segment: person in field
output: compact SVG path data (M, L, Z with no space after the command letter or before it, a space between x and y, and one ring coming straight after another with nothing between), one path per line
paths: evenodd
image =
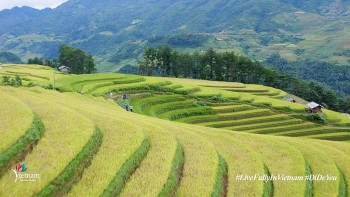
M126 102L125 107L126 111L129 111L129 106Z
M125 93L124 93L122 97L123 101L127 99L127 97Z
M133 112L133 106L130 105L130 111Z

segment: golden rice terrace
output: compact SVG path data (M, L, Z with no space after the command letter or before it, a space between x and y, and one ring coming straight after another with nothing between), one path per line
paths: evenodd
M202 196L321 196L350 196L350 120L347 115L323 109L323 123L310 119L306 105L288 102L280 100L289 94L273 88L258 85L169 78L146 77L120 74L63 75L49 68L36 65L1 65L0 76L19 77L24 81L22 87L0 86L0 196ZM124 108L133 106L133 113Z

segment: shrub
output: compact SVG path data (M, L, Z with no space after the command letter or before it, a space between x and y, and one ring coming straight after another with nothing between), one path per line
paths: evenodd
M43 86L43 88L47 89L51 89L49 90L53 89L53 85L51 84L50 84L46 86Z
M11 78L8 76L2 76L3 80L2 78L2 84L6 86L11 86L18 87L22 86L22 80L19 75L15 75L15 78Z
M324 124L328 123L327 122L326 118L324 114L317 113L315 114L302 114L302 118L307 120L313 122Z
M2 84L5 85L5 86L10 84L10 77L8 76L2 76Z
M212 104L207 102L199 101L193 104L197 107L206 106L212 106Z
M29 82L28 87L34 87L36 85L32 82Z
M213 100L220 103L228 101L227 100L227 99L223 97L222 98L222 94L219 94L214 96L213 95L212 100Z
M15 78L15 84L18 88L18 86L22 86L22 80L19 75L16 75Z

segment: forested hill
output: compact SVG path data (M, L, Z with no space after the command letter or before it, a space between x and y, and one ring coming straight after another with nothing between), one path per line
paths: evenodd
M335 90L338 94L343 96L350 95L350 66L335 66L331 64L314 60L297 61L289 62L281 57L277 54L274 54L265 61L264 64L271 66L275 68L279 71L288 73L292 75L301 79L311 80L319 82L326 86L330 87Z
M0 63L23 63L21 59L21 58L14 54L9 52L4 51L0 51Z
M14 28L15 26L17 30L17 28L22 27L26 30L28 28L26 24L27 22L31 23L34 19L43 18L46 16L44 15L50 14L52 10L48 8L43 10L39 10L29 7L23 6L25 7L18 8L20 7L16 7L10 10L8 9L4 10L0 12L0 22L1 26L0 31L1 34L6 33L8 33L16 29Z
M260 62L254 61L242 56L238 56L233 52L227 52L221 53L209 48L204 54L196 52L192 54L175 50L167 46L162 46L158 48L153 48L149 47L145 49L142 60L138 62L139 66L139 72L135 68L136 73L143 75L172 76L178 78L190 78L220 81L224 81L239 82L247 84L258 84L270 86L280 89L309 101L315 101L330 109L342 112L350 113L350 97L342 98L337 96L333 90L326 88L322 84L311 81L301 80L290 75L271 68L264 67ZM123 67L122 71L130 71L132 67ZM341 78L335 77L334 83L339 84L338 80L344 80ZM349 86L336 89L345 91ZM349 80L339 82L347 85ZM336 73L333 75L338 75L341 73ZM326 80L331 77L325 77ZM315 78L315 75L310 76Z
M231 50L257 60L263 60L273 53L280 52L281 56L290 60L310 58L344 64L350 59L346 51L350 49L350 42L345 33L350 30L348 24L350 20L349 1L322 0L318 1L284 0L218 0L214 1L204 0L189 1L185 0L164 1L144 0L127 1L123 0L70 0L57 8L38 11L26 7L0 11L0 49L17 53L25 59L38 55L49 58L56 57L58 53L57 49L60 44L70 44L95 55L99 70L112 71L117 69L116 65L124 65L126 60L135 61L142 53L142 49L146 46L156 46L162 44L167 44L173 47L184 49L197 49L202 50L211 47L223 50Z

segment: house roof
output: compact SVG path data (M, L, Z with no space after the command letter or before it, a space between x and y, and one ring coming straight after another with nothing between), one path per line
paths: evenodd
M69 69L69 67L65 66L61 66L59 67L60 71L62 69Z
M295 99L291 98L285 97L281 99L285 101L291 102Z
M319 107L324 108L322 106L317 103L313 102L311 102L306 105L311 109L313 109Z

